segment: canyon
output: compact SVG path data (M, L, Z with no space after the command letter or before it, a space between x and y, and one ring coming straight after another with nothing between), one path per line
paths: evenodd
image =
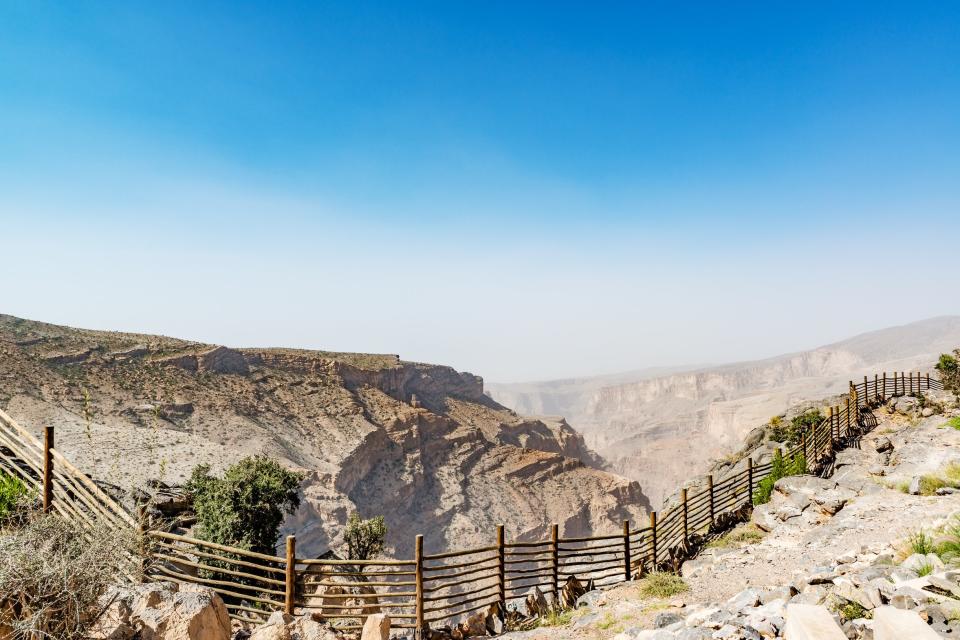
M496 401L527 415L564 415L578 432L582 433L588 446L601 455L615 472L639 482L655 507L686 478L704 472L711 464L738 449L750 429L761 426L790 407L845 392L849 382L878 371L928 371L941 353L948 353L960 344L960 316L945 316L872 332L814 349L760 360L718 366L643 370L607 376L514 384L487 383L487 390Z

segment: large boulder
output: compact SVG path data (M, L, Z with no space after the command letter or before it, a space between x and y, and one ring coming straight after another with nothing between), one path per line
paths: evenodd
M248 640L337 640L338 636L330 627L317 621L310 615L293 616L278 611L271 614L265 623L253 630ZM389 629L389 619L387 619L387 626Z
M107 640L229 640L231 636L231 624L224 602L216 593L208 589L169 582L162 582L126 587L114 587L102 598L106 609L90 635L93 639Z

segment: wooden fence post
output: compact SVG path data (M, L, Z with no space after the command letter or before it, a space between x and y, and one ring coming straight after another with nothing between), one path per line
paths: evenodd
M288 615L293 615L295 607L296 587L296 538L293 534L286 537L285 597L284 612Z
M818 439L817 428L818 426L815 422L812 426L812 447L811 458L816 460L818 456Z
M930 389L930 375L928 372L926 375L926 387L929 392Z
M710 528L708 532L713 528L714 524L714 485L713 474L709 475L708 476L709 506Z
M656 572L657 568L657 513L654 511L650 511L650 523L652 547L651 558L651 572Z
M415 637L418 640L423 637L424 631L426 627L424 619L423 566L423 535L417 535L415 539L415 612L416 620Z
M882 377L883 385L882 390L882 394L881 399L885 402L887 398L887 373L888 372L884 371Z
M53 494L53 470L54 464L52 452L55 445L55 438L54 427L46 426L44 434L44 457L42 507L44 512L50 512L52 508Z
M631 578L631 561L630 528L629 520L624 520L623 525L624 563L624 577L625 581L629 581Z
M747 466L748 476L748 495L749 501L752 506L753 502L753 461L752 456L748 458Z
M830 408L830 451L833 451L833 405Z
M506 615L506 577L505 554L504 525L501 524L496 526L496 541L498 556L498 590L500 611L501 615Z
M559 542L559 531L558 524L555 523L551 525L552 577L554 602L559 604L559 550L558 546Z
M864 374L864 388L863 399L865 404L869 404L870 400L869 387L868 377Z
M687 488L681 488L682 512L682 517L683 529L684 543L688 542L689 536L688 505L688 492Z
M802 434L802 452L804 460L804 473L806 473L807 467L807 437L804 431Z
M848 433L851 427L851 399L849 393L846 398L846 429Z

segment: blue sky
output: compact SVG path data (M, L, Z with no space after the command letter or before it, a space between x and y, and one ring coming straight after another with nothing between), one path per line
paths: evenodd
M960 7L952 3L241 3L82 3L0 2L0 217L5 233L0 312L80 326L150 331L234 345L279 345L398 353L405 358L447 363L501 381L569 376L661 365L753 358L818 345L856 332L960 310L956 254L960 223ZM835 311L872 275L877 288L898 291L894 302Z

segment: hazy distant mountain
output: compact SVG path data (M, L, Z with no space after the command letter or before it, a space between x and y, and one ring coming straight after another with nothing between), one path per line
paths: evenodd
M585 437L587 444L607 459L615 471L638 481L655 504L687 474L738 445L747 431L794 404L845 391L848 381L876 371L928 370L940 354L960 346L960 316L946 316L868 333L816 349L755 361L663 373L651 368L623 375L626 381L607 376L520 384L487 384L488 392L499 402L528 414L562 414Z

